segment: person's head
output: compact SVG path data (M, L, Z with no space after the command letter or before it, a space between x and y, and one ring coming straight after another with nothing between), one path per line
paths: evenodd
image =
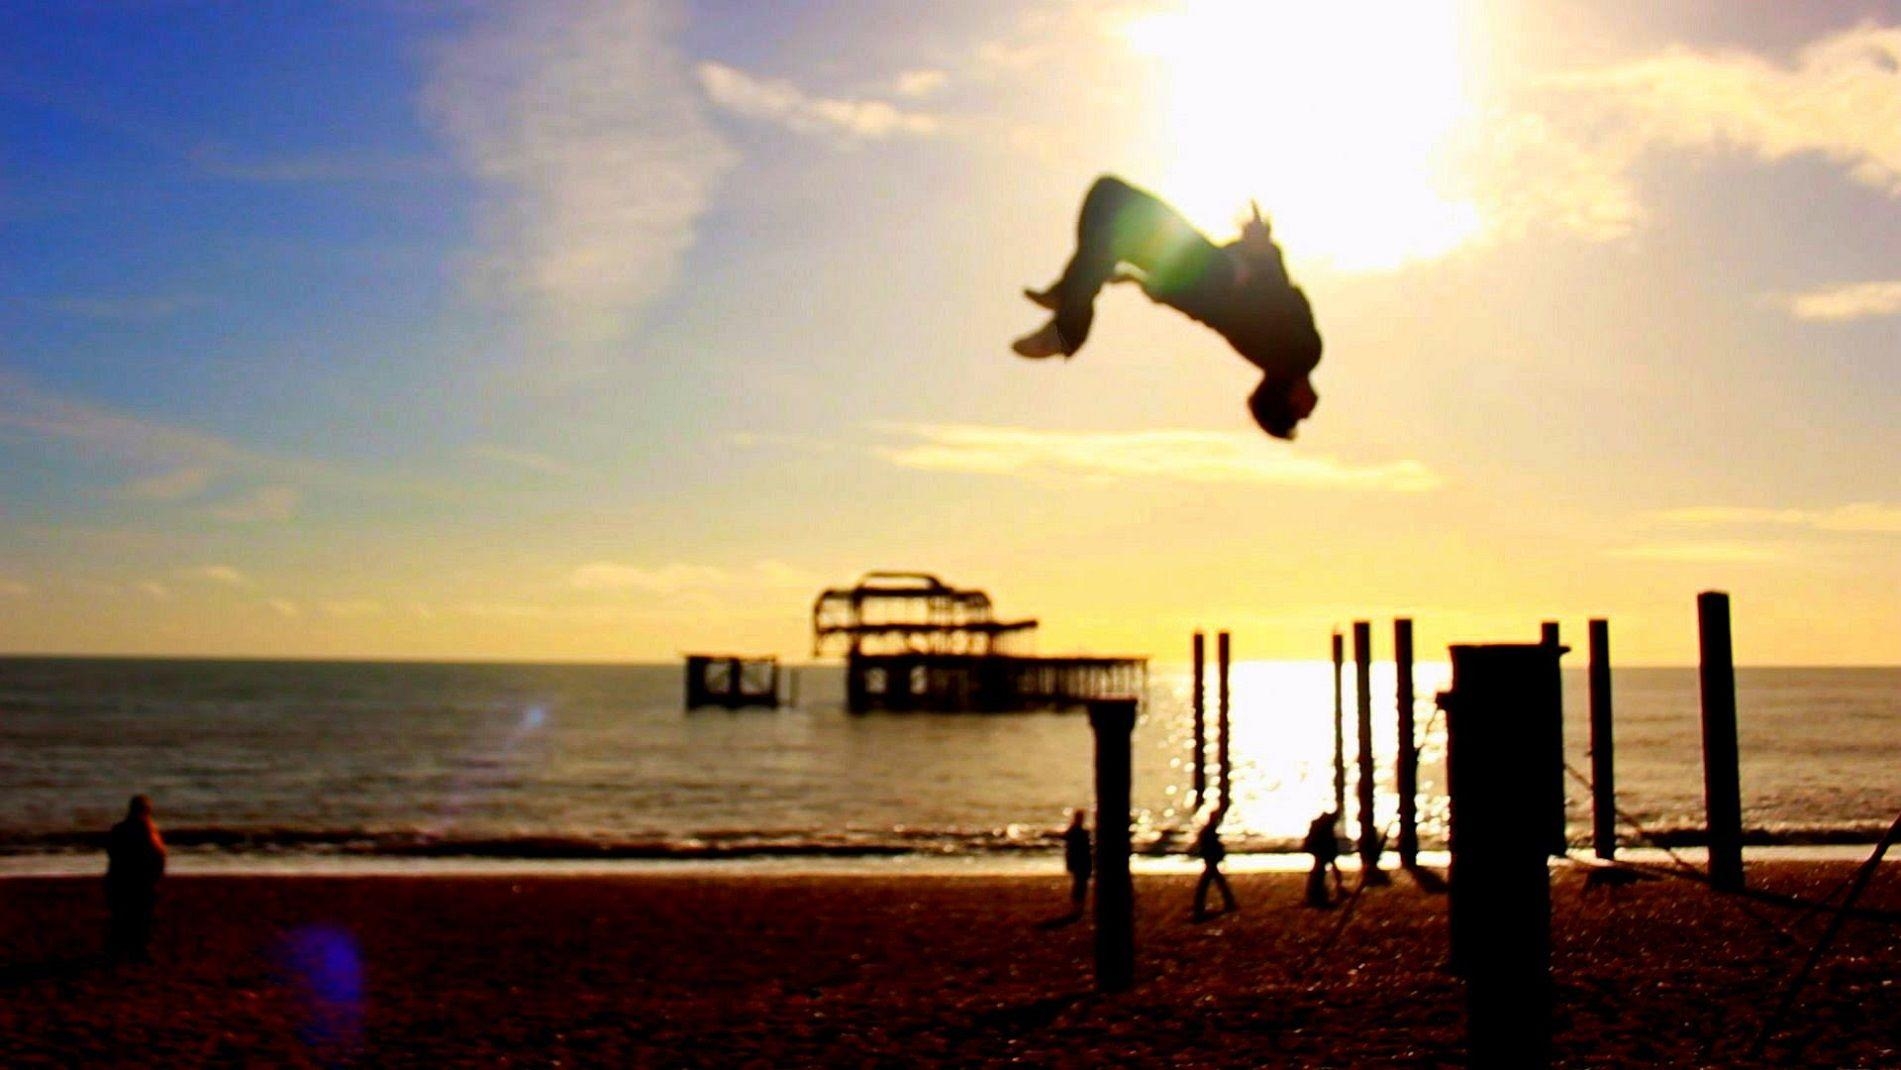
M137 794L130 798L126 818L136 820L145 820L150 818L152 810L151 802L145 794Z
M1080 827L1084 824L1085 818L1085 810L1078 809L1073 811L1071 824L1075 827Z
M1308 377L1302 374L1288 377L1267 375L1248 398L1248 408L1256 423L1269 435L1284 440L1293 440L1298 423L1309 416L1317 405L1318 397Z

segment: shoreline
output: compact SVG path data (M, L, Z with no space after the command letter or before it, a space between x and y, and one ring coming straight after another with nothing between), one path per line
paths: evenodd
M173 850L167 865L171 876L361 877L384 876L636 876L649 874L916 877L956 876L1033 877L1062 872L1061 848L993 853L762 854L715 857L630 858L443 856L290 853L280 854ZM104 873L103 853L0 856L0 880L82 877ZM1744 865L1791 863L1858 863L1868 858L1876 842L1869 843L1752 846L1743 848ZM1305 853L1231 851L1222 867L1228 873L1305 873L1311 862ZM1707 864L1706 848L1619 848L1617 861L1654 869L1672 868L1676 858L1693 865ZM1199 874L1200 862L1185 853L1133 855L1130 866L1137 875ZM1586 850L1575 849L1566 859L1552 859L1553 872L1599 864ZM1444 870L1450 856L1436 849L1418 854L1422 867ZM1360 864L1349 848L1338 860L1345 872L1357 873ZM1381 861L1383 869L1396 870L1397 859L1389 850ZM1888 861L1901 863L1901 851L1895 851Z
M591 1065L1115 1065L1440 1066L1464 1062L1464 986L1444 970L1446 898L1405 877L1363 893L1351 911L1305 909L1300 873L1233 873L1241 910L1197 925L1188 917L1195 881L1191 874L1137 874L1137 986L1124 994L1094 992L1090 920L1067 920L1067 882L1055 866L1036 875L697 873L340 876L176 875L162 889L153 964L110 967L96 961L104 909L94 879L0 880L0 1053L8 1063L499 1065L521 1062ZM1551 879L1555 1066L1891 1066L1901 1062L1901 1004L1892 994L1901 959L1901 925L1851 917L1760 1058L1748 1051L1830 916L1720 895L1693 881L1660 880L1593 889L1581 867L1563 866ZM1855 871L1851 862L1752 862L1751 887L1818 899ZM1901 909L1901 864L1887 863L1869 886L1866 907Z

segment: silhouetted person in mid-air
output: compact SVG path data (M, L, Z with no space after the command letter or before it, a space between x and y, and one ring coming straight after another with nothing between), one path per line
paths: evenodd
M1102 286L1111 281L1136 281L1151 299L1180 311L1220 333L1240 355L1263 371L1264 379L1248 398L1249 411L1261 428L1276 438L1293 439L1296 425L1314 410L1318 397L1308 377L1320 358L1322 346L1305 293L1291 283L1269 225L1256 206L1235 242L1218 247L1161 200L1110 176L1103 176L1089 189L1080 212L1076 251L1060 278L1044 291L1025 290L1028 299L1054 313L1053 320L1013 344L1016 354L1031 358L1073 355L1084 345L1093 320L1093 303ZM1139 274L1121 272L1121 265L1132 266Z
M143 962L149 960L148 948L154 915L158 885L166 866L166 847L152 816L150 800L142 794L131 797L126 817L110 829L107 842L108 868L104 879L110 918L106 951L111 958Z
M1335 831L1338 814L1332 811L1321 813L1311 822L1301 849L1310 854L1314 860L1306 882L1306 901L1309 906L1319 908L1330 908L1334 903L1327 884L1328 871L1332 873L1335 893L1342 889L1344 880L1337 863L1339 847Z
M1218 868L1226 853L1219 834L1219 825L1222 815L1218 810L1198 833L1194 848L1195 854L1202 859L1204 868L1196 887L1192 913L1193 920L1202 921L1208 916L1207 899L1211 886L1218 889L1224 903L1223 914L1237 909L1236 900L1225 877Z
M1071 896L1074 913L1079 916L1083 909L1093 868L1093 856L1091 835L1084 823L1085 815L1083 810L1075 810L1071 822L1064 832L1066 868L1072 880Z

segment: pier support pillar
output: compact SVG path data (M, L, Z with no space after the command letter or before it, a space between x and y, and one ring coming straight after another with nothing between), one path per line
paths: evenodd
M1345 813L1345 774L1344 751L1343 686L1344 639L1336 629L1331 635L1331 646L1333 677L1333 719L1334 741L1333 768L1333 812L1343 820Z
M1546 788L1541 805L1548 821L1547 848L1552 857L1566 857L1569 848L1566 809L1562 678L1557 658L1550 660L1548 676L1541 683L1548 696L1541 705L1548 706L1549 712L1540 716L1539 725L1543 732L1539 745L1543 760L1550 764L1549 774L1542 781ZM1561 643L1559 622L1547 621L1541 624L1541 643L1558 651L1560 655L1569 651Z
M1132 699L1106 699L1089 703L1089 718L1095 744L1096 836L1095 949L1097 988L1105 992L1127 991L1134 983L1134 909L1131 870L1131 777L1132 735L1138 703Z
M1558 647L1543 643L1452 647L1453 688L1439 697L1446 714L1448 779L1451 815L1450 919L1453 969L1466 979L1469 1065L1481 1068L1548 1067L1551 1047L1550 907L1547 863L1548 815L1542 806L1527 804L1548 798L1548 766L1524 756L1540 754L1551 695L1547 682L1560 655Z
M1192 690L1193 729L1192 776L1193 791L1191 813L1198 813L1205 803L1207 791L1206 770L1205 637L1199 629L1192 634L1192 659L1193 663Z
M1231 792L1230 651L1230 633L1224 630L1217 634L1218 695L1217 719L1219 780L1218 785L1219 800L1217 814L1224 816L1231 803Z
M1593 806L1593 843L1595 856L1606 861L1615 861L1616 841L1615 780L1611 674L1608 643L1608 622L1602 618L1588 621L1590 738Z
M1376 825L1370 684L1371 664L1370 621L1356 621L1353 625L1358 743L1358 801L1360 831L1358 849L1363 885L1384 885L1391 881L1379 867L1381 852L1380 834Z
M1712 591L1698 594L1701 701L1710 884L1719 890L1738 891L1744 887L1736 702L1728 594Z
M1405 617L1394 620L1394 644L1397 727L1396 792L1398 799L1398 832L1397 849L1401 866L1409 870L1417 865L1418 841L1416 802L1418 754L1415 733L1413 666L1413 622Z

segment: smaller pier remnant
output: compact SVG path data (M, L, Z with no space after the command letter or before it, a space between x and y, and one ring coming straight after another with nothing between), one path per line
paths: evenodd
M781 669L776 657L749 657L733 655L688 654L685 659L685 699L687 708L718 707L733 709L748 707L776 708L781 705L780 690Z
M1140 698L1146 688L1146 657L1042 657L1014 651L1033 637L1037 620L997 620L987 592L955 588L929 573L878 571L865 574L853 587L823 590L813 607L814 654L841 651L846 657L846 705L854 713L875 711L997 712L1078 707L1101 698Z

